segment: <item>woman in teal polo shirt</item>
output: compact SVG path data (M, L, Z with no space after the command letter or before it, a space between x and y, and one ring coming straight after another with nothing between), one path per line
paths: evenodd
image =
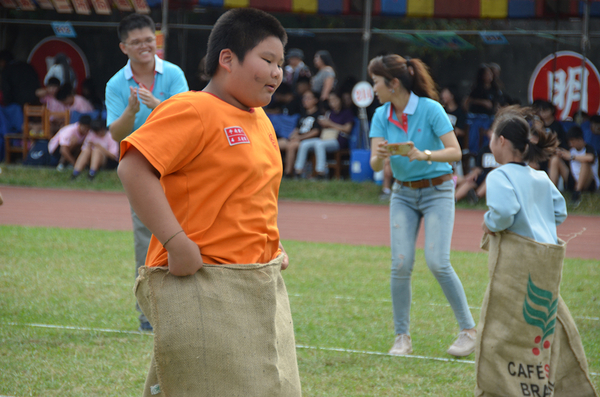
M425 236L425 258L430 271L434 274L453 310L461 331L458 337L448 350L449 354L461 357L473 353L475 346L475 324L469 309L463 287L450 262L451 239L454 222L454 185L451 177L452 169L449 162L461 160L461 150L450 122L442 106L437 102L438 96L434 83L425 65L419 59L405 59L397 55L387 55L374 58L369 65L369 74L374 82L374 91L383 105L377 109L373 117L370 133L372 150L370 163L374 171L382 170L386 158L390 157L393 174L395 179L390 204L391 247L392 251L391 290L396 338L390 353L400 355L413 353L409 328L411 293L411 275L414 263L415 246L421 219L424 218ZM405 143L404 151L394 152L392 143Z

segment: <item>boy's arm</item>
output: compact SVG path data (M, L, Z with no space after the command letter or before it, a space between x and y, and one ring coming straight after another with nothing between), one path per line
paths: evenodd
M181 233L182 228L173 213L160 183L160 176L158 172L138 150L132 146L127 150L120 162L118 169L118 173L127 194L130 203L133 209L143 223L163 245L168 252L168 266L171 273L176 276L185 276L194 274L201 268L203 264L198 245L189 239L185 233Z
M130 134L133 130L136 114L140 109L140 103L137 96L137 89L130 86L130 94L127 105L120 116L110 123L109 130L114 140L119 142ZM112 104L111 100L108 99L111 96L107 95L107 104L107 108L110 112L112 107L117 106ZM109 90L107 87L107 94L108 94Z

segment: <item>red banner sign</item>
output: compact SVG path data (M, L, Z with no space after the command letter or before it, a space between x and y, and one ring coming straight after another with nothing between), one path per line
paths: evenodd
M150 13L150 9L146 1L147 0L132 0L133 6L135 10L137 13L148 14Z
M36 7L32 0L17 0L17 2L19 6L20 9L26 11L32 11L36 9Z
M128 0L113 0L114 3L118 9L118 10L123 11L132 11L133 8L132 7Z
M50 0L37 0L36 2L41 9L48 10L54 10L54 6L52 4Z
M80 14L87 15L91 14L91 9L87 1L88 0L72 0L73 5L77 14Z
M109 4L107 0L91 0L94 9L96 13L96 14L103 15L110 15L111 13L111 9Z
M1 3L3 7L8 8L15 9L17 8L17 4L12 0L0 0L0 5Z
M560 51L546 57L540 62L531 76L528 93L530 102L539 99L551 101L556 106L556 119L565 120L573 117L581 107L582 112L594 115L600 111L600 76L595 66L587 59L583 69L583 55L570 51Z
M71 13L74 11L73 10L68 0L52 0L55 8L58 13Z

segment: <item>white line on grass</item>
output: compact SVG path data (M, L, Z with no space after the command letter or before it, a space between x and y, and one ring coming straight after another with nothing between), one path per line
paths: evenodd
M296 345L296 348L305 349L329 351L342 352L358 354L397 357L402 357L434 361L451 362L469 364L474 364L475 361L422 356L414 355L392 355L388 353L338 348L329 348L301 345ZM5 324L15 326L22 326L46 328L72 330L117 333L144 335L154 335L150 332L130 331L86 327L68 326L41 324L29 323L21 324L12 322L4 323ZM589 373L593 376L599 376L599 373Z
M342 296L334 296L334 299L342 300L355 301L373 302L386 303L390 303L392 299L366 299L350 297ZM596 321L600 321L599 317L574 316L576 318L585 320ZM425 303L425 305L434 306L450 307L450 304L430 303ZM287 294L290 296L302 298L307 295L297 294ZM469 309L474 310L479 310L482 308L478 307L469 306ZM419 303L418 301L412 303Z
M117 330L112 329L92 328L88 327L66 326L55 325L41 324L29 323L21 324L12 322L4 323L4 324L16 326L23 326L44 328L61 329L84 331L104 332L111 333L138 334L136 335L152 335L152 333L139 331L135 331Z

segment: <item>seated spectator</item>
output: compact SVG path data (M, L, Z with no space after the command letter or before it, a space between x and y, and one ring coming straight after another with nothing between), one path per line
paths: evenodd
M552 132L556 133L559 144L559 147L569 150L569 146L567 140L567 135L562 125L555 117L556 108L551 102L543 100L536 100L532 105L533 110L543 122L543 127L546 133Z
M590 116L589 123L589 128L584 129L584 138L588 144L590 144L595 150L598 155L600 155L600 114L596 115ZM582 124L582 129L584 127Z
M56 94L56 99L61 102L65 109L72 110L76 111L80 113L85 113L92 112L94 109L91 103L86 99L83 96L75 94L73 88L70 84L63 84L58 90Z
M82 147L81 153L77 159L71 178L72 180L77 178L85 167L89 166L88 180L92 181L95 177L99 169L104 168L112 169L117 167L118 163L119 145L112 137L111 133L107 129L105 120L101 119L92 120L91 127L91 131L86 138Z
M303 61L304 55L303 51L297 48L293 48L288 50L286 56L286 62L287 64L284 68L284 77L283 81L289 85L292 89L295 94L296 92L296 88L299 77L303 77L309 79L311 76L311 72L309 68Z
M309 152L314 151L316 160L315 165L316 175L318 179L322 179L326 178L327 165L326 158L328 152L334 152L339 150L348 148L350 135L354 122L354 117L351 111L342 107L342 103L341 96L335 92L330 92L328 102L330 110L323 116L319 117L317 121L321 128L320 136L302 140L299 145L297 157L295 163L295 172L297 176L302 176L307 158Z
M8 50L2 50L0 53L0 82L2 102L3 106L8 106L12 104L18 104L22 109L25 103L35 104L38 102L35 92L40 87L39 78L34 68L28 63L23 61L15 60L12 53Z
M325 50L316 51L314 58L314 65L318 71L311 79L311 90L317 94L319 100L323 103L327 100L331 91L335 88L336 78L336 73L334 69L334 65L333 60L329 52Z
M465 102L466 107L470 113L483 114L493 116L499 108L499 104L501 93L494 78L494 74L488 65L483 64L478 68L476 79L471 92Z
M271 102L264 109L267 114L280 114L291 115L299 113L302 111L301 104L294 100L295 97L291 87L287 83L283 82L273 94Z
M600 182L598 174L598 157L593 147L584 141L582 129L578 126L574 126L569 129L567 136L568 141L570 148L568 151L559 147L558 152L562 161L558 162L556 167L550 169L551 177L558 172L573 190L571 200L572 206L577 207L581 201L581 193L585 191L596 191L600 186Z
M60 82L57 78L53 77L48 80L48 82L45 87L40 88L36 90L36 95L41 103L46 105L47 109L51 111L63 111L65 106L56 99L56 94L60 86Z
M476 204L481 198L485 197L486 191L486 178L489 173L500 165L495 159L489 145L485 145L478 154L475 162L475 166L468 174L463 177L459 176L456 183L455 197L455 201L459 201L466 197L470 204ZM491 140L492 131L491 129L487 132L489 137Z
M541 130L546 132L546 134L555 133L557 138L559 146L558 147L568 151L570 149L567 140L566 133L562 125L555 117L555 107L551 102L543 100L536 100L532 105L533 110L542 122ZM561 160L559 155L557 153L547 161L545 161L538 165L532 164L532 168L544 170L550 174L549 169L553 167L556 168ZM551 178L556 186L558 186L558 175L555 180Z
M280 149L285 155L284 160L284 178L290 178L294 176L293 171L296 154L302 140L319 137L321 132L321 127L317 121L318 117L322 115L318 105L319 103L318 96L313 92L309 90L304 93L302 100L304 110L298 121L297 127L293 131L288 138L279 138L278 141Z
M454 128L454 131L461 146L461 148L466 148L467 130L467 116L463 109L459 106L460 102L460 98L458 96L455 88L451 86L445 86L440 93L440 102L444 108Z
M76 159L80 152L83 143L89 132L91 124L91 117L88 115L82 115L76 123L68 125L60 129L48 143L48 150L50 154L56 157L59 157L59 162L57 166L57 171L63 171L65 167L69 165L74 166L76 162Z

